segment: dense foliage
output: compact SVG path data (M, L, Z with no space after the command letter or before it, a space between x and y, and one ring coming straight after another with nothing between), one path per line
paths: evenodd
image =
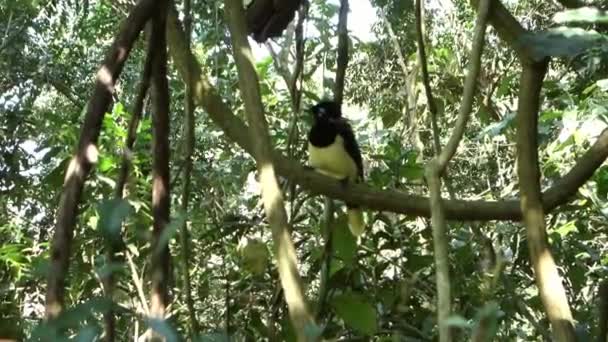
M66 297L69 307L59 330L38 325L44 316L46 263L66 167L75 146L97 67L131 5L126 1L17 0L0 3L0 215L0 338L21 339L53 333L90 340L102 334L103 293L100 280L105 272L114 272L117 279L118 335L121 339L142 334L150 323L173 337L192 335L180 272L189 271L200 334L212 339L228 335L253 340L294 338L272 258L272 238L264 218L253 158L228 140L202 109L196 110L196 138L189 213L180 212L184 82L170 63L171 121L172 222L168 236L173 257L170 318L166 323L146 320L151 216L151 123L148 106L137 134L126 197L130 210L124 209L123 250L117 263L106 263L103 227L118 214L109 205L120 166L129 118L145 55L143 40L137 43L118 84L111 112L106 115L99 146L100 157L83 194L73 248ZM436 296L430 222L427 218L368 211L369 229L358 243L345 226L343 203L337 201L327 301L317 306L325 253L322 200L283 180L287 208L308 299L321 312L319 321L327 338L372 336L378 340L432 340L436 335ZM416 53L413 1L372 1L376 13L372 40L351 36L344 111L353 123L365 159L366 183L379 189L396 189L425 196L424 163L434 155L433 134ZM458 338L466 339L480 314L490 312L498 324L498 340L549 340L550 330L530 266L525 230L520 222L450 222L449 236L454 312L453 324L459 328ZM518 197L514 134L520 64L514 52L489 28L472 119L447 176L445 198L498 200ZM608 65L605 45L573 55L564 52L578 47L548 39L536 43L563 56L552 61L544 86L539 126L542 185L546 189L570 169L608 124ZM311 120L305 108L331 93L336 61L336 26L339 4L331 1L311 0L305 31L302 107L295 112L284 74L294 63L294 30L272 44L273 53L258 45L257 71L274 147L305 164L305 136ZM597 284L607 276L608 167L603 165L569 202L546 215L549 238L582 340L593 337L598 324ZM459 108L475 16L468 2L441 1L426 9L424 21L431 86L438 106L440 143L446 143ZM225 101L244 118L222 1L193 1L193 50ZM564 9L552 2L536 1L514 4L503 2L528 30L558 26L552 16ZM176 229L183 220L189 220L191 259L184 270ZM598 26L597 37L604 38L605 26ZM594 24L584 23L578 27L590 30ZM351 18L349 27L359 24Z

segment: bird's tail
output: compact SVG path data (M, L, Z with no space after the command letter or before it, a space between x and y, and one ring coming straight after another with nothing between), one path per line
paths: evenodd
M347 213L349 228L352 234L356 237L358 237L364 233L365 229L365 224L363 216L363 213L360 208L356 207L352 207L348 206L347 209Z

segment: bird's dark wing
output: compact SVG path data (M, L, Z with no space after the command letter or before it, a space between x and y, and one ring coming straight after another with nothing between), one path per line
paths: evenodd
M344 142L344 146L346 150L350 157L354 160L357 167L357 171L359 179L363 181L363 164L360 150L353 131L352 128L346 119L342 118L337 119L331 119L337 129L337 133L343 138Z

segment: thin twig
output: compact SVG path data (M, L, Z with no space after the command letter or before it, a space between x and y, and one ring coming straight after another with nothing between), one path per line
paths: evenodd
M453 156L463 135L472 108L472 104L476 82L479 73L484 43L487 20L491 0L480 0L479 8L468 73L465 81L463 98L460 109L458 119L445 149L428 164L426 170L426 176L429 187L430 196L431 218L436 269L436 282L438 297L437 310L438 314L439 340L443 342L447 342L452 340L450 329L446 322L451 313L451 286L449 272L448 239L446 218L441 196L441 177L449 161Z
M125 253L131 273L131 277L134 284L136 288L136 291L138 295L140 303L140 309L148 316L150 312L150 309L147 303L146 298L144 292L143 284L143 280L137 275L137 270L130 251L126 250Z
M341 104L343 100L344 85L345 79L346 67L348 63L348 39L349 41L347 23L349 7L349 3L348 0L340 0L339 20L337 32L338 36L337 59L336 61L337 65L334 89L334 99L337 103Z
M187 213L189 209L191 178L195 140L195 125L193 92L192 87L193 86L192 77L188 77L185 81L184 119L183 128L183 142L184 166L181 174L182 178L182 184L181 207L183 213ZM190 327L190 338L192 339L199 334L199 326L195 311L194 302L191 291L190 264L191 255L190 234L188 230L188 223L185 219L180 229L181 255L181 268L183 280L183 286L182 291L184 295L188 312ZM192 28L191 0L184 0L184 24L186 35L188 48L190 49L191 42Z

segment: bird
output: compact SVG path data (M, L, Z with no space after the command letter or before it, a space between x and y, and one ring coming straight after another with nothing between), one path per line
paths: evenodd
M313 124L308 134L308 165L316 171L327 176L340 180L345 184L363 181L364 175L363 164L360 150L352 128L348 121L342 117L341 105L334 100L322 100L310 108L313 119ZM365 229L365 224L362 211L358 205L346 202L349 229L355 237L361 236Z

